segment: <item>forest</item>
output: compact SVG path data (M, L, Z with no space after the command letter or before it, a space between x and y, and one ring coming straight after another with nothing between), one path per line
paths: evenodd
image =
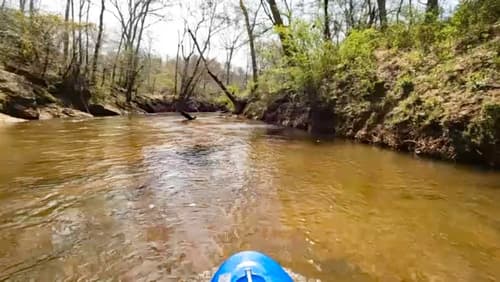
M272 123L304 129L316 134L330 134L437 158L479 163L500 166L500 88L498 71L500 64L500 0L464 0L455 5L451 1L437 0L418 1L414 0L201 0L186 1L166 0L59 0L57 5L63 13L47 11L42 0L2 0L0 4L0 112L10 117L29 120L57 117L119 115L133 112L196 111L227 111ZM176 16L177 37L170 40L176 51L166 56L155 43L158 39L148 32L160 23L169 25Z

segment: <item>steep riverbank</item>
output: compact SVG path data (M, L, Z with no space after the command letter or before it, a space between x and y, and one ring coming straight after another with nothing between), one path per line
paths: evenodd
M437 52L424 52L379 49L374 52L375 67L370 82L364 77L345 69L338 68L338 73L323 83L322 89L330 99L320 105L313 106L294 92L284 91L253 103L245 113L248 117L276 124L298 128L320 133L332 134L415 154L462 162L477 163L495 167L500 167L500 77L498 71L500 62L498 46L500 46L499 27L495 26L487 36L488 40L472 45L457 45L453 51L445 57L436 55Z
M7 67L0 69L0 124L28 120L34 120L71 117L87 118L97 116L111 116L135 113L148 113L171 112L176 111L175 102L160 95L150 95L138 96L130 103L126 103L124 95L118 91L111 91L105 95L100 95L104 98L95 98L95 93L89 93L85 95L78 95L70 91L65 91L60 87L41 79L30 73L22 70ZM226 106L216 105L209 102L192 100L186 103L182 109L192 112L203 112L226 111Z

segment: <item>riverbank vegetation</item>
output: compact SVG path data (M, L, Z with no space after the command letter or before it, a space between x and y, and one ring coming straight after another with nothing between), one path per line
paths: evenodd
M97 115L135 111L216 110L228 107L249 117L309 130L315 133L326 133L445 159L476 162L498 166L500 162L500 94L499 76L500 0L466 0L450 8L448 1L329 0L309 1L241 0L237 1L217 0L170 1L152 0L121 1L117 0L69 0L60 2L65 7L62 16L37 10L37 0L2 3L0 25L0 59L4 66L0 73L2 112L20 118L39 118L40 107L56 104ZM183 21L177 37L177 52L166 59L152 49L154 39L148 32L149 27L172 16L171 12L182 14ZM112 14L116 19L119 32L111 33L104 24L104 17ZM235 66L234 59L237 52L247 58L247 68ZM97 21L89 21L89 12L93 8L99 16Z
M412 6L396 6L391 17L383 7L384 1L378 1L379 7L373 14L367 6L365 12L347 13L340 24L338 15L333 17L333 24L328 16L310 21L299 19L293 20L287 25L274 28L280 35L282 56L276 57L274 52L265 57L271 66L263 71L259 85L260 101L248 107L247 114L267 121L306 129L320 133L333 133L337 135L425 155L446 159L486 163L495 166L500 165L500 99L499 70L500 1L463 1L451 15L444 16L432 0L421 10ZM354 1L362 7L367 1Z
M168 13L169 1L149 0L126 1L108 0L93 1L85 0L69 0L59 1L64 10L63 15L46 12L40 9L43 1L36 0L24 1L2 1L0 9L0 86L3 90L0 95L0 111L12 116L27 119L34 119L53 116L68 116L64 111L74 109L95 115L111 115L130 112L150 112L183 110L200 111L226 110L225 101L217 92L217 88L201 63L193 45L185 43L187 32L179 43L179 52L176 57L163 57L152 51L152 40L147 31L148 27L163 19L163 13ZM211 60L207 63L215 73L225 75L224 79L237 85L244 80L241 69L226 71L218 61ZM107 30L104 23L109 16L117 18L118 31ZM99 16L96 22L91 22L89 18L92 8ZM204 17L210 12L207 7L203 9ZM45 116L47 106L53 109Z

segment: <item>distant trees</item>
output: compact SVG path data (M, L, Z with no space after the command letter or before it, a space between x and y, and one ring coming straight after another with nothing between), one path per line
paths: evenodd
M154 91L158 89L164 93L175 94L178 99L186 100L198 95L208 95L213 92L224 93L230 101L235 101L245 95L254 96L264 84L266 68L278 64L281 60L294 57L296 61L288 60L288 68L305 66L318 58L311 55L313 49L321 47L335 49L347 38L361 30L369 28L383 33L391 31L392 23L396 22L407 31L415 28L422 18L427 23L440 14L439 0L418 1L414 0L247 0L195 0L191 1L157 0L60 0L63 12L60 18L38 12L39 0L0 0L2 11L9 10L9 20L23 19L13 24L0 26L0 29L12 28L16 36L11 32L1 33L2 41L9 40L14 47L6 48L7 44L0 45L9 50L4 55L13 53L21 66L29 65L45 78L57 73L67 85L79 85L78 89L90 89L101 84L104 92L115 91L121 93L128 102L133 102L134 96L141 91ZM186 19L186 25L180 29L177 55L165 60L153 52L164 53L162 49L154 51L152 47L153 38L148 46L145 39L149 26L167 16ZM115 17L119 28L118 34L109 33L104 25L108 12ZM236 68L242 63L235 60L240 57L248 57L247 74L248 88ZM168 5L175 3L180 10L194 4L190 15L170 15ZM93 8L99 17L94 23L89 17ZM417 35L426 36L427 29L421 29ZM215 61L216 56L224 65Z
M110 0L116 11L116 18L118 19L121 29L124 60L124 78L122 81L122 85L125 90L126 98L129 103L132 99L134 89L139 71L139 54L146 21L150 14L162 8L154 8L153 5L160 2L156 0L131 0L124 6L119 0Z

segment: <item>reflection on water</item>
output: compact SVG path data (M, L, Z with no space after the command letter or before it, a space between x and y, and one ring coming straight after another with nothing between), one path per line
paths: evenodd
M58 120L24 123L0 129L0 278L21 281L31 278L42 281L83 279L164 280L192 279L197 274L217 266L225 257L239 250L254 249L266 252L294 271L324 281L495 281L500 275L500 174L466 167L419 159L371 147L339 141L318 143L301 133L216 115L205 115L190 123L183 122L177 115L85 120Z

